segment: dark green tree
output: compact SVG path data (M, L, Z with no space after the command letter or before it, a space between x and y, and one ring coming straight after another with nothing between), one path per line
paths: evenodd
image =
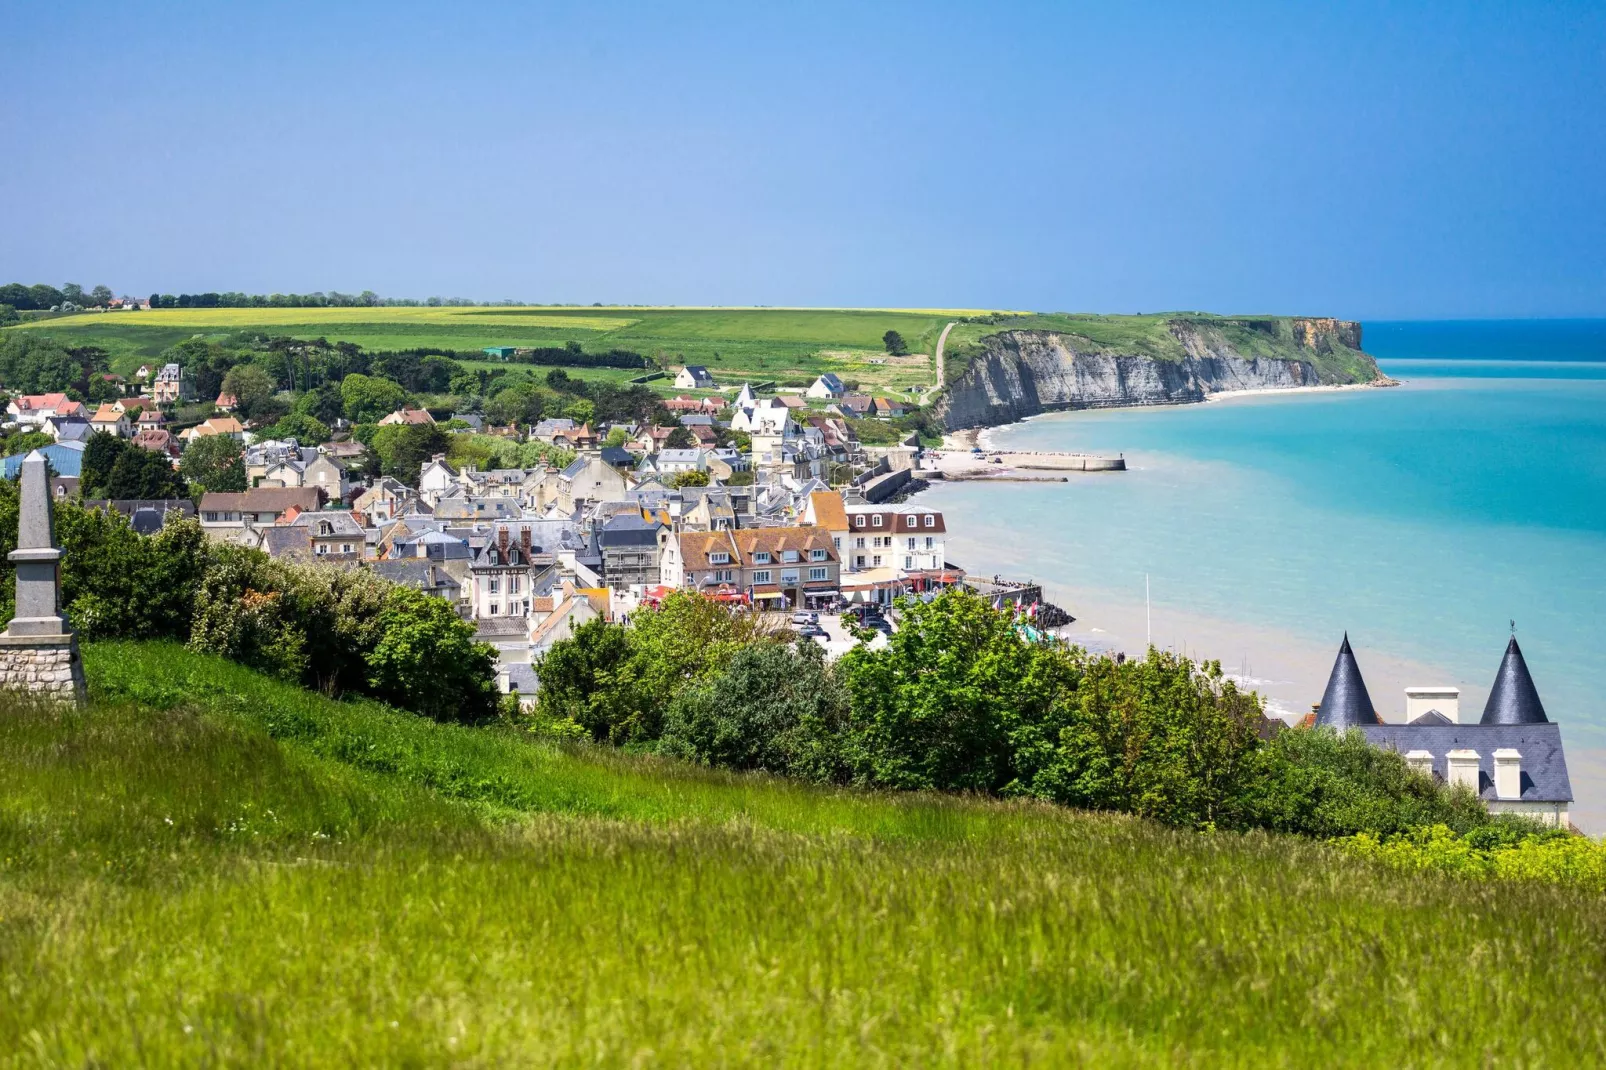
M89 439L81 459L80 472L80 488L82 497L87 498L107 497L106 491L114 466L126 450L141 448L132 445L129 441L105 432L96 432Z
M308 417L327 427L332 426L344 415L344 402L339 384L332 382L324 382L307 390L298 397L292 409L292 414Z
M311 446L328 442L331 437L330 429L314 417L296 412L292 412L280 419L278 423L262 430L260 434L268 438L278 439L293 438L302 446Z
M370 444L379 461L382 474L390 476L410 485L416 486L424 463L437 453L446 453L449 445L448 436L437 427L429 424L394 424L377 427Z
M1008 614L993 609L979 596L950 589L929 603L903 603L899 628L885 648L873 650L863 645L846 653L837 665L852 700L851 722L844 740L844 755L856 781L869 785L943 790L1028 791L1034 766L1045 758L1065 718L1067 701L1075 691L1078 667L1061 647L1024 641Z
M180 461L180 472L185 479L203 491L239 492L246 490L247 478L243 458L244 450L243 445L231 436L219 434L197 438L186 447Z
M897 356L902 356L908 353L907 344L899 332L895 330L888 330L883 336L883 343L887 353Z
M267 372L254 364L246 363L231 367L221 382L221 393L233 396L236 400L237 409L243 418L252 419L260 417L268 403L273 400L275 392L274 382Z
M606 741L616 737L616 726L628 722L636 707L635 679L629 665L631 648L627 629L598 617L579 625L569 638L556 642L539 663L538 707L545 718L554 721L571 720L583 727L595 740Z
M360 374L353 374L345 377L341 384L341 392L345 416L354 423L374 422L403 406L407 399L405 390L398 384L388 379Z
M165 454L135 446L124 450L114 463L104 488L105 497L117 500L140 499L175 499L189 497L190 493L182 477L172 466Z
M734 655L728 668L712 681L683 691L665 713L660 752L705 764L738 769L767 770L822 781L842 780L845 773L840 754L840 737L846 723L847 695L825 662L822 648L810 640L795 645L777 642L761 642L745 646Z
M498 702L493 680L496 653L493 647L474 641L475 626L461 619L449 602L400 586L391 589L377 625L380 637L367 657L372 692L382 699L441 720L479 722L494 715Z

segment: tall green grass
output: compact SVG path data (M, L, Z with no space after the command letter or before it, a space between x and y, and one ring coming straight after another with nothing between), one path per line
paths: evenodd
M85 652L95 706L67 717L9 702L0 714L0 1057L13 1064L140 1064L1077 1065L1588 1064L1606 1056L1606 1000L1595 983L1606 948L1606 916L1597 897L1551 888L1400 875L1305 841L1171 832L1139 821L957 799L826 791L586 751L566 753L505 732L439 726L371 703L334 703L168 645L110 644Z

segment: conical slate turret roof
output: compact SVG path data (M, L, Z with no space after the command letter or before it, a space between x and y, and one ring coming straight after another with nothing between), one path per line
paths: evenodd
M1511 725L1548 723L1548 719L1514 634L1510 640L1485 707L1480 723L1486 725Z
M1333 668L1317 714L1316 724L1330 726L1341 732L1351 728L1378 723L1373 705L1350 646L1346 632Z

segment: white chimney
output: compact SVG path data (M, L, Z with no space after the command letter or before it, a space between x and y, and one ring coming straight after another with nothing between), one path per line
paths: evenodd
M1455 723L1459 723L1459 707L1460 689L1449 686L1406 687L1406 723L1414 722L1429 711L1436 711Z
M1447 783L1452 788L1461 785L1468 787L1475 795L1479 794L1479 754L1475 750L1465 749L1457 749L1447 753Z
M1519 751L1511 748L1502 748L1494 751L1494 782L1496 797L1502 800L1515 800L1521 797L1521 756Z
M1427 777L1432 778L1433 755L1430 751L1415 749L1406 753L1405 759L1409 767Z

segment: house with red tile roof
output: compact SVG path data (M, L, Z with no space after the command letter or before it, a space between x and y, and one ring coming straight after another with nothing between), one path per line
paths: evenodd
M775 609L831 601L839 596L839 558L830 533L821 527L795 527L660 533L660 579L665 587L694 590L716 597L770 604Z

